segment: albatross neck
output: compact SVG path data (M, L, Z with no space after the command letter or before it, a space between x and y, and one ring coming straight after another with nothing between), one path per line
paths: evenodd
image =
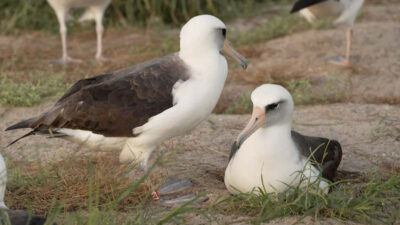
M193 46L190 48L181 47L180 51L179 52L179 57L186 63L190 66L193 67L206 67L213 66L213 64L218 64L219 62L219 57L223 57L216 48L212 48L208 47L201 48L200 46Z
M260 128L260 134L265 137L268 137L269 140L273 139L274 140L281 140L292 137L291 136L291 124L289 123L279 123L281 124L276 124L272 126L268 126Z

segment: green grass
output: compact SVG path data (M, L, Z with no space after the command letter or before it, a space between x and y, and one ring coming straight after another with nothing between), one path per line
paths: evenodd
M297 79L293 79L286 82L285 85L291 94L295 103L298 105L305 105L325 103L329 103L340 102L346 99L347 95L347 86L343 87L340 86L339 83L342 82L337 76L333 75L327 77L327 79L322 89L324 93L315 93L311 81L307 78Z
M300 19L296 16L291 15L287 13L284 13L279 15L272 17L266 22L256 26L247 31L235 33L233 35L233 41L236 46L240 45L255 44L264 41L292 34L301 31L309 29L326 29L332 26L329 22L324 20L320 20L314 24L309 24L304 19Z
M6 73L0 73L0 106L34 106L49 100L60 96L72 85L63 81L64 73L55 74L50 76L46 76L42 73L29 74L29 79L27 79L23 82L17 82L13 79L9 77Z
M289 90L292 95L293 99L296 104L304 104L311 103L314 99L314 97L312 91L312 87L311 82L307 79L293 79L286 82L288 90Z
M255 12L262 11L262 9L267 8L278 3L287 3L287 0L262 1L263 0L200 0L196 1L174 0L169 1L151 0L113 0L106 12L105 19L105 24L113 26L121 26L150 24L154 21L161 21L166 24L182 24L195 15L204 14L209 14L216 15L225 20L247 15L255 16ZM49 5L46 0L26 0L22 1L6 0L0 1L0 31L4 33L13 32L17 30L28 29L49 30L54 32L58 30L58 23L55 14ZM78 10L73 12L73 17L78 17L82 10Z
M224 112L224 114L240 114L251 113L253 105L252 103L250 94L242 94L237 101L236 101L231 105L228 106Z
M376 172L365 175L367 180L364 183L359 180L347 180L339 181L332 185L332 192L326 195L318 191L318 183L311 183L305 188L293 187L289 187L288 190L278 194L268 194L261 190L256 190L251 193L242 193L227 198L217 203L216 208L220 210L241 216L249 216L253 218L252 223L259 224L267 222L280 217L295 216L299 221L307 217L312 217L318 221L324 218L333 218L341 220L347 220L369 224L396 224L400 215L400 174L389 176Z
M389 175L378 172L371 172L347 179L339 180L331 185L331 193L325 194L320 191L318 181L310 183L304 187L300 184L296 186L288 186L287 190L278 194L266 193L265 189L258 189L250 193L243 193L223 198L219 198L208 206L201 208L196 208L191 205L196 199L182 206L173 208L156 208L150 194L155 187L148 189L140 188L151 180L156 166L159 166L159 160L142 176L126 178L122 175L134 168L130 167L121 167L117 165L116 159L110 161L110 155L105 155L93 160L82 160L69 158L61 162L54 162L43 164L39 161L33 164L25 164L21 162L13 162L6 156L9 169L6 203L10 208L21 208L22 203L29 212L40 212L47 215L49 222L55 221L61 224L98 224L102 225L125 224L185 224L190 223L193 216L199 215L206 221L219 220L225 216L243 218L254 224L261 224L279 218L293 216L300 221L307 217L323 222L325 218L333 218L337 220L348 220L368 224L397 224L400 217L400 174ZM129 179L125 188L119 191L120 181ZM70 201L76 201L75 206L71 208ZM109 185L114 191L108 192ZM303 178L304 183L309 181ZM119 168L121 172L115 172ZM212 193L204 193L200 196Z
M13 161L6 157L9 169L6 202L10 208L24 208L33 214L47 214L48 223L56 221L60 224L71 225L86 224L90 225L137 224L181 224L185 222L184 214L193 213L206 216L203 212L191 206L195 199L181 206L168 209L158 209L150 206L156 203L150 197L152 189L143 189L159 161L157 161L141 176L128 178L123 175L133 170L134 166L120 167L114 161L106 165L110 159L108 155L95 160L80 160L73 158L60 162L52 162L45 164L39 161L29 164ZM122 180L127 184L122 190L118 191ZM71 201L76 201L76 205L71 208ZM111 186L112 192L105 190ZM87 175L82 177L81 173ZM114 170L122 170L117 172Z

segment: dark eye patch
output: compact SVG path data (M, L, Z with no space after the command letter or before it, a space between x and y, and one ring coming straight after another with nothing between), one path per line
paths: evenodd
M225 39L226 39L226 29L224 27L222 30L222 34Z
M274 104L270 104L265 107L265 111L271 111L276 109L279 105L279 103L272 103Z

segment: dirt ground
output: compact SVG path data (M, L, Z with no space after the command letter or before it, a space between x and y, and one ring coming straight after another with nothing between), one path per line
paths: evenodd
M339 171L365 172L377 169L390 173L398 173L400 169L400 106L366 104L340 103L338 104L309 106L305 107L297 107L294 116L294 129L308 135L319 135L339 140L342 145L344 155ZM190 134L184 137L179 137L166 142L153 154L151 162L164 152L164 160L162 172L173 178L191 178L195 185L191 192L199 194L206 191L210 203L222 196L228 195L223 182L224 170L227 164L230 147L233 141L249 119L250 115L212 115L208 120L204 122ZM42 137L35 136L27 138L11 147L4 149L2 153L9 157L24 159L41 158L69 158L79 146L60 140L48 140ZM2 108L2 120L0 124L1 130L21 117L32 113L36 114L49 106L47 105L35 108L20 108L7 111ZM18 136L23 135L24 131L3 133L0 144L4 146ZM242 221L242 225L248 223L251 218L237 218L231 215L220 215L216 218L222 222L229 222ZM325 223L332 224L338 221L329 218ZM296 219L287 217L287 224L291 224ZM200 218L194 217L193 220L200 223L205 222ZM118 157L119 153L115 152L114 157Z
M377 169L397 174L400 170L400 25L400 4L366 5L362 18L355 24L352 54L359 56L362 60L350 69L336 67L327 63L327 58L344 54L345 38L344 30L339 28L324 30L311 30L257 44L239 48L250 60L250 67L244 72L237 68L232 70L216 112L223 112L231 102L235 101L244 93L248 93L259 84L270 81L281 83L294 78L309 78L313 87L313 95L326 95L325 89L334 78L336 92L330 94L345 93L345 97L340 99L339 103L296 107L294 115L294 128L304 134L329 137L340 141L344 152L342 164L338 170L361 172L368 170ZM102 64L97 64L91 61L95 51L94 31L84 31L69 36L69 51L72 56L84 59L86 63L69 65L65 69L58 65L50 66L47 59L57 58L61 53L58 34L51 35L35 32L18 36L0 36L0 59L2 71L64 71L72 80L89 75L98 74L134 64L155 57L159 52L146 53L146 49L150 49L162 42L156 32L130 28L128 29L107 29L104 41L105 53L113 61ZM228 195L223 182L224 169L227 164L230 145L249 119L249 115L214 115L188 135L168 141L153 155L152 160L161 153L165 152L165 167L170 177L189 177L196 183L193 192L200 193L205 191L211 202L218 197ZM51 159L68 158L78 146L65 141L53 139L49 140L42 137L29 137L9 148L3 148L14 139L24 134L27 131L2 132L6 127L23 118L34 116L50 107L52 103L47 103L31 108L0 108L0 144L3 154L10 157L26 160L30 160L37 157ZM237 218L233 215L220 215L216 219L223 224L247 224L250 218ZM269 224L291 224L296 222L296 218L282 218ZM330 219L321 222L327 224L346 223L334 219ZM193 223L202 224L203 220L193 215ZM318 223L307 217L305 224ZM178 31L170 31L167 35L175 35ZM136 45L145 47L137 49Z

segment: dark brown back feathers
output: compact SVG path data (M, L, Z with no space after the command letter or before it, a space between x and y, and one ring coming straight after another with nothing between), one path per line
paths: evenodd
M88 130L98 134L111 137L129 137L134 136L132 130L134 128L142 125L147 122L149 118L160 113L173 106L172 88L178 80L187 80L189 77L188 72L184 63L176 53L159 59L154 60L138 65L126 68L115 72L81 80L72 86L49 111L37 117L23 121L6 129L31 128L38 131L43 130L61 128Z
M322 2L326 1L328 0L298 0L294 5L291 10L290 13L294 13L303 9L311 6Z

